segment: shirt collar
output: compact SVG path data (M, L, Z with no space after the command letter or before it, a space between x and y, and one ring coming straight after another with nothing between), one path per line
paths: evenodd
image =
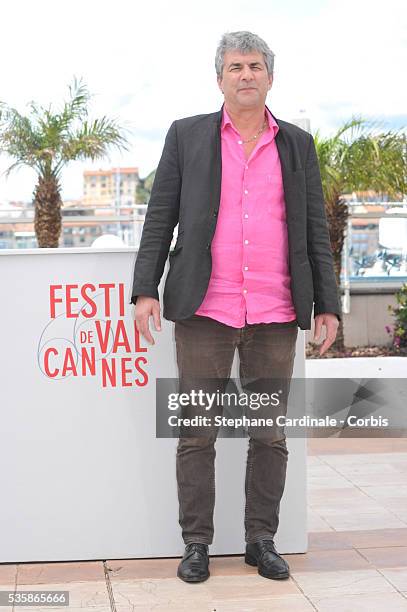
M225 105L223 105L222 119L221 124L221 130L224 131L228 125L238 133L238 132L234 126L228 113L227 112ZM267 106L265 106L266 114L268 121L269 128L273 131L273 137L275 137L279 131L279 127L277 123L269 110Z

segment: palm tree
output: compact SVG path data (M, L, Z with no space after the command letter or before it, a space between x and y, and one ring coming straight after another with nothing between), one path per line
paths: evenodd
M52 107L45 108L33 102L29 103L30 113L27 117L0 101L0 152L6 153L15 160L5 173L7 177L12 170L24 165L33 168L37 175L37 183L33 194L35 211L34 226L39 247L58 247L62 224L61 211L60 179L62 170L67 163L74 160L97 159L106 156L109 147L114 146L127 150L127 140L115 120L104 117L92 120L88 120L88 104L91 96L82 81L75 78L69 88L70 97L60 112L53 111Z
M372 189L379 194L387 193L391 197L398 198L407 192L406 157L406 142L404 134L395 132L375 133L376 126L359 117L354 117L342 126L332 137L324 138L317 131L314 137L321 173L327 219L333 255L336 278L339 288L343 245L349 213L347 203L342 195L356 191ZM333 348L344 350L343 320L341 321Z

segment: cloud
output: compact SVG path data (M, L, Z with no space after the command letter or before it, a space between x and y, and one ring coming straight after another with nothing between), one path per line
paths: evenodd
M308 4L298 0L207 1L198 5L186 0L135 3L128 0L80 2L73 0L66 4L62 21L51 0L38 0L34 3L16 0L2 8L3 27L0 48L2 58L0 98L22 110L26 102L33 99L46 104L64 99L73 75L82 76L93 93L92 116L111 115L132 126L132 151L122 155L112 152L111 163L138 166L143 177L158 164L166 131L173 120L185 116L214 111L220 108L222 99L216 83L214 60L216 46L223 32L244 29L252 30L264 38L276 54L275 78L267 103L275 115L289 121L303 109L311 121L311 130L331 131L343 120L354 114L387 118L394 123L405 113L406 97L403 75L407 63L405 33L406 12L402 1L388 0L385 4L372 0L312 1ZM0 179L0 202L6 199L31 199L35 178L31 170L24 170L7 181ZM109 160L94 163L75 164L63 173L63 197L79 197L82 192L82 170L93 167L108 167ZM0 158L0 172L5 168L7 161L4 156Z

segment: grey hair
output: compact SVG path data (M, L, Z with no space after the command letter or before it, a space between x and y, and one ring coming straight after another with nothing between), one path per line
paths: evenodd
M252 51L256 51L263 54L264 59L269 76L273 76L274 62L275 55L264 40L257 35L248 31L238 31L236 32L230 32L223 34L216 51L215 62L216 73L218 78L222 77L224 65L224 56L227 51L234 50L238 50L244 54Z

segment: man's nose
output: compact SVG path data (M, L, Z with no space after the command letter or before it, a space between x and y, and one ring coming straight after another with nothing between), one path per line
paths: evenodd
M247 66L243 66L241 77L242 79L247 81L251 81L253 77L252 71L250 67L246 65Z

